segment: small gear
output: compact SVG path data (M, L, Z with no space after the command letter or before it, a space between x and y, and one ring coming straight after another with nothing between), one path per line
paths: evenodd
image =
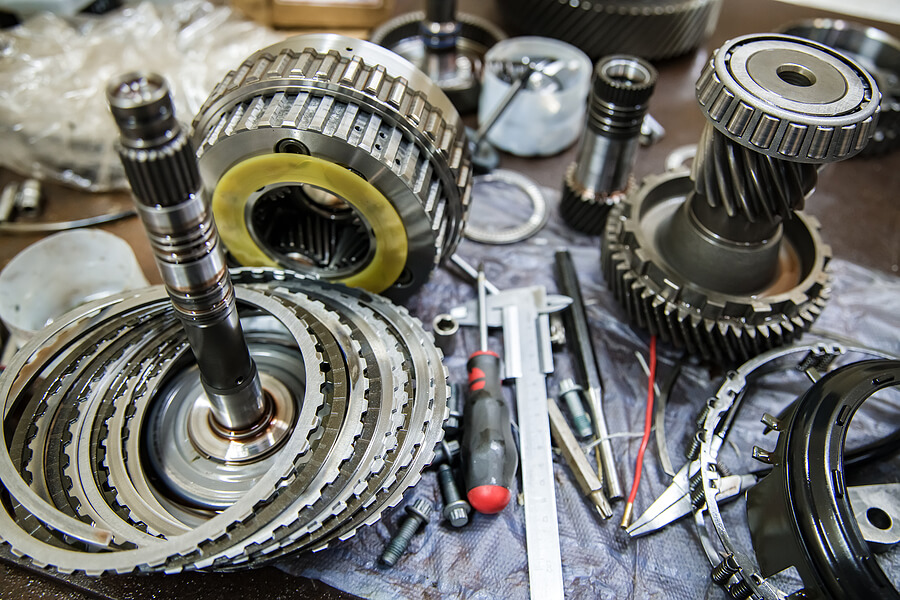
M582 134L576 159L568 168L564 178L560 212L563 219L572 228L590 235L598 235L602 232L609 209L623 198L635 185L631 174L648 105L657 80L657 72L649 63L637 57L625 55L611 55L598 61L593 73L586 125Z

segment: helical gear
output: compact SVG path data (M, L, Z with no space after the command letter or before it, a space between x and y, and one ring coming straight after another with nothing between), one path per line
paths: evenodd
M187 342L164 289L157 287L92 302L57 320L28 343L0 378L0 397L4 411L4 452L0 453L0 478L8 495L0 514L0 536L15 554L29 558L36 566L89 574L240 568L257 565L290 551L321 548L377 521L384 509L396 505L431 460L446 411L448 392L441 354L421 325L404 310L373 294L278 271L233 271L242 326L268 394L287 394L294 409L284 443L267 454L233 462L203 451L190 419L205 403ZM206 468L225 477L199 477ZM167 443L169 432L183 445Z
M603 244L603 271L609 287L634 322L676 346L715 362L733 364L798 338L820 314L829 295L830 280L826 268L831 250L820 241L818 221L798 211L816 184L816 164L846 158L861 151L875 126L880 96L873 78L848 57L808 40L773 34L741 37L728 42L715 53L697 82L697 98L707 118L691 176L677 172L649 178L610 213Z
M571 0L502 0L498 5L509 32L553 37L577 46L595 61L604 55L618 53L631 54L647 59L661 59L682 55L699 46L712 32L715 27L722 4L721 0L607 0L597 1Z

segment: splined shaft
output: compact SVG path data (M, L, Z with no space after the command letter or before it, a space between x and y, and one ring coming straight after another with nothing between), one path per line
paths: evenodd
M582 135L576 161L567 169L560 209L561 215L568 225L585 233L596 235L602 232L609 209L628 188L639 142L640 131L657 78L657 73L651 65L640 58L622 55L615 55L601 59L595 67L585 129Z
M129 73L108 84L107 98L120 132L119 154L131 186L135 204L149 238L156 262L173 306L184 328L198 364L202 382L218 425L229 432L246 432L262 421L267 409L256 366L249 353L238 316L234 291L210 209L204 195L192 144L176 119L167 83L160 75L146 73Z

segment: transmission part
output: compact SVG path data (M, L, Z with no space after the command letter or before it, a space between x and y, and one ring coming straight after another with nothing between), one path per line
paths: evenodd
M453 252L459 242L468 206L471 175L464 130L455 108L441 89L405 59L379 46L335 34L297 36L255 53L219 83L197 115L193 125L200 173L211 196L216 223L229 254L242 266L282 267L396 297L404 297L426 281L434 267Z
M716 52L702 72L696 86L698 101L707 119L690 176L678 172L649 178L610 213L603 243L603 269L607 283L632 320L664 340L710 360L732 364L797 338L820 314L830 291L826 267L831 250L820 241L818 222L801 212L806 197L814 188L819 164L845 159L861 151L874 130L880 97L873 78L852 60L821 44L784 35L753 35L730 40Z

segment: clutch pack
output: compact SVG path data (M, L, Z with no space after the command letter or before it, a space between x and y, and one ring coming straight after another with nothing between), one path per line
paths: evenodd
M164 285L96 300L54 321L25 344L0 377L3 426L0 430L0 538L18 555L62 572L119 573L255 566L290 551L322 548L377 520L384 509L396 505L433 457L447 411L448 388L441 353L416 319L381 296L289 272L260 269L229 273L199 177L193 146L175 117L166 81L157 74L134 72L113 81L106 95L120 131L119 152Z
M4 417L0 475L5 491L0 512L0 535L12 550L39 566L93 575L139 571L178 571L213 567L227 569L257 565L290 551L323 547L377 521L386 508L396 505L431 460L445 414L448 391L440 354L431 338L405 310L369 293L276 271L258 269L233 272L241 324L263 385L280 418L270 420L269 438L284 433L278 446L256 455L253 444L218 434L187 339L164 290L159 286L94 302L65 316L30 340L0 377L0 396Z
M453 252L460 239L468 206L471 176L469 155L459 114L444 92L423 73L398 55L374 44L336 35L300 35L254 53L219 83L198 113L192 127L201 176L211 196L214 215L222 239L232 259L242 266L282 267L396 297L406 296L426 281L434 267Z

